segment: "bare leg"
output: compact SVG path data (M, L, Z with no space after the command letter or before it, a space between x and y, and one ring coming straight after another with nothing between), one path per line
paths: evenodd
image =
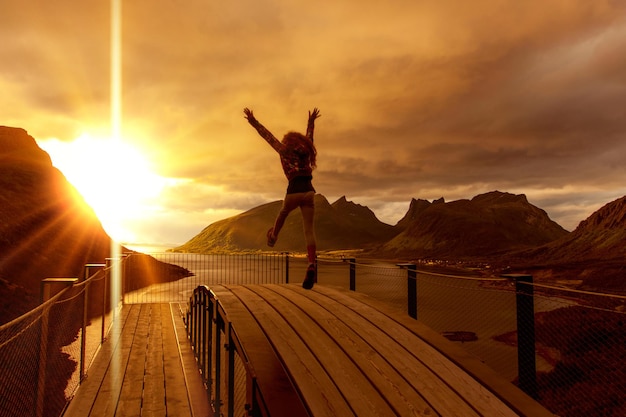
M304 232L307 248L307 255L309 263L315 263L316 257L316 239L314 227L314 192L309 192L303 197L303 201L300 207L302 215Z
M302 286L306 289L311 289L317 281L316 245L316 239L314 227L314 200L315 192L311 191L312 192L303 193L300 203L300 208L302 216L304 233L307 247L307 258L309 263Z
M291 211L298 207L300 200L300 194L287 194L284 199L282 207L277 216L272 232L275 241L277 239L287 217Z

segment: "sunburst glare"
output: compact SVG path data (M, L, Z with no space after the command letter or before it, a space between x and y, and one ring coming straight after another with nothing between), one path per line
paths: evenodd
M166 183L166 179L154 173L149 163L139 150L133 147L126 141L93 137L88 134L83 134L70 143L54 139L39 141L40 147L48 152L54 165L63 172L66 177L94 210L106 230L112 238L120 242L131 241L134 237L120 227L124 218L140 216L142 211L146 209L160 193Z

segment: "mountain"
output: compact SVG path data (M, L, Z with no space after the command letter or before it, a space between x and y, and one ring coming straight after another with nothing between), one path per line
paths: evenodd
M614 201L608 203L581 222L573 232L559 239L538 247L511 254L511 263L519 270L526 270L545 279L559 279L574 276L583 281L583 288L618 290L624 291L626 284L626 268L624 264L626 257L626 195Z
M34 139L23 129L0 126L0 254L0 293L5 301L0 316L5 320L18 316L38 305L40 281L46 277L79 276L85 263L92 262L103 262L110 252L110 241L93 211L84 201L73 186L68 183L60 171L53 167L48 154L39 148Z
M411 223L418 219L422 212L432 205L426 200L420 199L417 200L413 198L410 203L409 208L406 214L397 222L396 227L402 230L407 229ZM441 199L433 201L433 204L443 203L445 199L441 198Z
M528 203L525 196L494 191L490 193L479 195L470 200L460 200L446 203L443 198L431 202L413 199L405 216L394 226L380 222L369 208L347 201L344 196L330 205L323 195L316 195L316 210L315 225L319 251L361 249L380 257L415 259L429 257L444 259L459 259L479 256L485 258L498 254L538 246L567 235L567 231L551 220L544 211ZM173 251L208 253L218 251L267 250L265 233L273 223L282 203L278 201L257 207L236 216L211 224L189 241ZM300 212L296 210L289 216L274 248L278 251L305 251Z
M529 203L526 196L495 191L479 195L469 200L464 199L445 203L443 199L429 203L423 200L413 200L407 215L397 224L405 230L378 248L378 252L387 256L408 257L413 259L430 258L457 260L472 258L485 259L516 250L538 246L565 236L569 233L549 218L546 212Z
M315 225L318 250L323 251L342 249L359 249L380 243L391 238L397 233L394 227L379 221L369 208L350 202L344 196L331 205L323 195L317 194L315 198ZM216 222L208 226L197 235L183 245L173 251L205 253L220 251L268 250L266 243L266 232L274 223L275 218L282 205L282 201L276 201L252 209L233 217ZM306 250L302 227L302 216L297 208L288 217L273 250L302 252Z
M626 256L626 196L606 204L585 220L581 222L573 232L562 239L538 248L534 252L537 257L554 261L574 260L579 261L608 261L616 259L624 260Z

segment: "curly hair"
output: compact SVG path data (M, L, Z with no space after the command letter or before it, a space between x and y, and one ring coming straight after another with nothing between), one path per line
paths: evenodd
M308 157L311 168L316 168L316 158L317 152L313 142L305 136L300 133L291 131L285 134L281 142L286 146L289 151L294 153L301 157Z

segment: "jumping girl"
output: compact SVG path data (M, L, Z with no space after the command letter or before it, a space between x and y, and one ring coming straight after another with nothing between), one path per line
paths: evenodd
M301 211L307 248L307 257L309 263L304 281L302 285L304 289L311 289L316 281L316 240L314 228L314 202L315 190L312 184L312 172L316 165L316 149L313 142L314 124L316 118L321 117L317 108L309 112L306 136L296 132L287 132L281 142L254 117L252 110L245 108L244 113L247 120L268 143L278 152L284 172L288 180L288 185L282 207L275 221L274 226L267 231L267 245L273 247L289 213L299 207Z

